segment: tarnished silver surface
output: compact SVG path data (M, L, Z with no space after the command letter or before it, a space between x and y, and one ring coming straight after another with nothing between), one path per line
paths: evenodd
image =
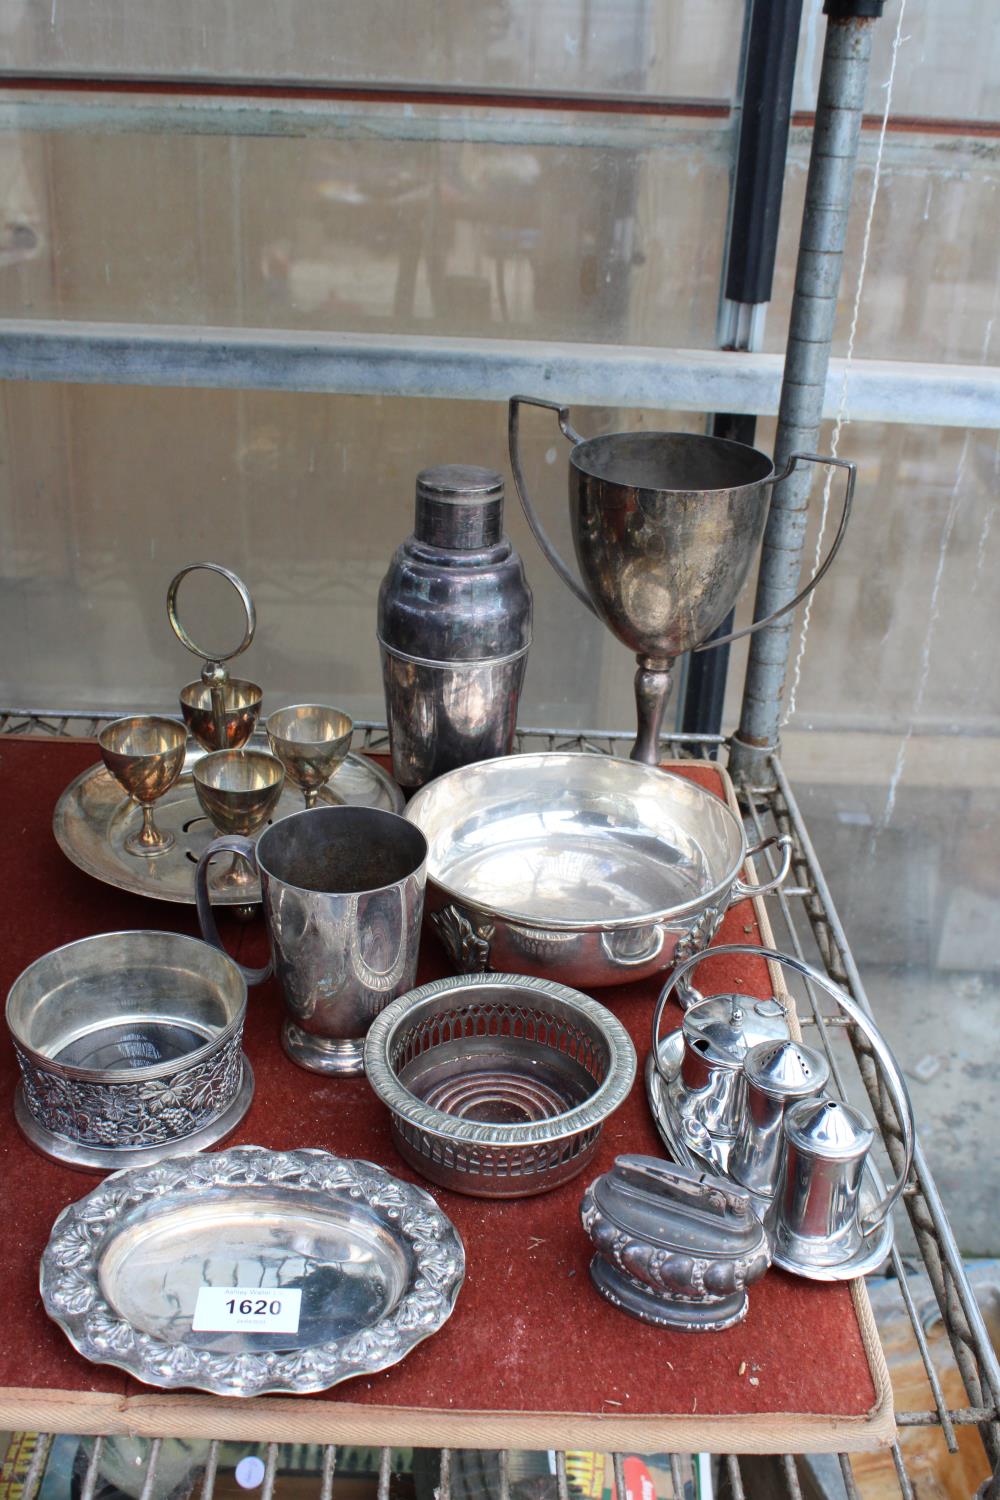
M174 633L186 649L203 660L201 680L187 684L180 691L179 700L185 723L197 742L206 750L237 749L247 743L255 728L263 697L262 687L252 681L231 678L224 663L241 654L252 642L256 628L256 611L247 586L235 573L218 563L196 562L181 569L170 582L167 594L167 615ZM194 641L179 618L177 604L179 586L188 575L198 571L208 571L225 579L236 591L245 613L245 627L238 643L225 652L207 650Z
M532 599L520 558L503 532L503 480L497 472L475 466L445 465L422 471L417 477L414 531L395 552L378 594L378 631L394 775L409 791L458 766L509 753L513 746L519 697L531 639Z
M449 1318L464 1278L464 1249L457 1231L427 1192L366 1161L344 1160L314 1149L279 1153L249 1145L117 1173L59 1215L42 1258L40 1285L44 1307L86 1359L120 1367L147 1384L169 1388L187 1386L226 1396L313 1392L394 1365ZM198 1293L201 1286L302 1289L298 1333L193 1332L191 1325Z
M315 806L321 789L342 764L349 752L354 725L349 715L339 709L317 704L296 704L271 713L265 725L271 751L281 762L289 779L303 792L305 807Z
M18 977L7 996L6 1017L22 1072L23 1110L20 1119L33 1145L73 1165L123 1166L121 1153L155 1149L159 1155L192 1149L188 1143L197 1134L200 1144L210 1144L232 1129L249 1107L253 1081L241 1052L247 986L235 962L197 939L167 932L137 931L96 935L54 950L34 962Z
M457 967L465 972L526 973L588 988L643 979L710 943L730 902L774 888L775 882L751 888L739 879L748 851L742 825L721 799L686 779L629 761L585 754L546 753L503 758L458 769L416 793L405 813L428 837L429 904L438 931Z
M598 1002L565 986L519 975L474 975L431 982L400 998L375 1018L365 1043L365 1070L374 1091L391 1111L394 1140L404 1158L431 1180L453 1190L485 1197L517 1197L548 1191L577 1174L593 1156L604 1120L625 1100L635 1075L636 1054L625 1028Z
M591 1278L600 1293L615 1306L648 1323L693 1331L722 1330L744 1319L748 1305L748 1287L763 1276L770 1262L769 1238L752 1208L750 1194L718 1177L684 1165L665 1163L654 1157L618 1156L611 1170L596 1179L585 1191L580 1210L581 1222L596 1251L590 1265Z
M203 852L196 871L197 906L202 932L210 943L222 948L209 897L210 860L225 850L243 856L258 872L272 961L263 969L241 969L248 983L257 984L274 972L282 988L289 1013L282 1028L282 1045L293 1060L309 1070L332 1074L351 1074L363 1072L363 1039L373 1019L392 999L413 987L418 956L426 876L426 840L419 830L396 813L370 808L324 807L301 811L274 824L261 834L256 844L235 834L216 840Z
M243 1121L254 1098L255 1080L249 1060L242 1055L239 1083L230 1103L218 1113L179 1140L169 1140L158 1145L127 1147L104 1147L71 1141L40 1124L29 1108L23 1082L15 1090L13 1110L16 1123L30 1145L42 1154L78 1171L108 1173L135 1166L144 1166L171 1157L181 1151L185 1153L204 1150L223 1143Z
M831 548L809 583L779 610L743 630L711 642L711 647L760 629L801 602L830 567L844 535L853 497L855 466L841 459L793 452L780 476L767 456L751 447L709 435L641 430L584 439L570 426L568 408L551 401L515 395L509 401L509 450L514 479L528 523L547 558L570 589L637 656L636 691L639 733L631 757L655 765L659 732L670 687L670 669L679 654L706 646L733 606L743 586L761 540L771 500L771 486L784 480L800 462L833 464L846 470L847 484L842 516ZM537 405L557 412L560 429L573 446L569 459L570 527L583 584L578 582L552 545L528 494L519 453L519 405Z
M153 805L176 783L184 764L187 734L183 725L173 719L151 715L136 715L118 719L107 725L98 735L98 744L105 767L125 791L142 809L141 825L126 836L123 846L126 853L147 859L162 856L175 844L174 836L157 829L153 814Z
M155 860L140 860L124 853L124 841L140 824L141 812L99 763L81 773L62 793L53 816L53 834L66 856L86 873L119 889L168 901L194 904L194 867L215 833L196 797L191 769L205 753L199 746L189 745L182 772L177 782L156 805L158 826L175 835L175 847ZM334 782L319 791L319 805L370 806L401 813L404 803L401 791L389 775L369 756L350 754L338 771ZM214 904L237 905L259 901L259 883L226 889L226 870L220 869L211 886ZM272 821L302 810L302 797L294 787L285 786L272 815ZM253 740L250 747L266 749L266 741Z
M260 685L248 680L224 677L219 680L197 681L185 685L179 692L179 702L185 725L200 747L207 751L232 750L245 746L255 731L264 693Z
M383 683L391 740L394 774L400 785L412 790L461 765L510 753L513 747L519 698L527 662L527 649L498 661L440 663L403 654L380 641Z

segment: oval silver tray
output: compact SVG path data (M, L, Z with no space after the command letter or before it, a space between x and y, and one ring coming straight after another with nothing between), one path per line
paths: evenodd
M341 1159L319 1150L280 1152L245 1146L117 1173L58 1216L41 1262L40 1288L45 1309L80 1353L93 1362L117 1366L148 1384L165 1388L190 1387L226 1396L248 1397L271 1393L308 1394L393 1365L448 1320L464 1278L465 1256L460 1235L429 1194L367 1161ZM198 1291L204 1287L300 1288L301 1306L297 1333L191 1331Z
M124 848L125 837L141 823L141 811L100 763L85 770L64 790L53 815L53 834L64 853L75 865L97 879L125 891L177 903L194 904L194 870L201 853L215 834L197 799L190 770L205 752L196 746L189 749L180 779L154 807L158 826L174 834L177 842L169 852L152 859L130 855ZM351 753L319 796L320 804L368 806L395 812L403 811L404 796L389 774L368 757ZM213 905L244 905L261 900L256 878L243 888L217 890L211 884ZM289 784L282 792L271 822L303 809L303 795ZM216 879L221 879L229 867L229 858L218 858ZM253 740L252 746L266 749L266 744Z

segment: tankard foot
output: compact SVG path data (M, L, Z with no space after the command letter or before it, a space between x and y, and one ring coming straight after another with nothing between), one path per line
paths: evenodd
M308 1033L287 1019L282 1026L281 1041L286 1054L299 1066L307 1070L332 1076L356 1076L364 1073L364 1039L333 1040Z

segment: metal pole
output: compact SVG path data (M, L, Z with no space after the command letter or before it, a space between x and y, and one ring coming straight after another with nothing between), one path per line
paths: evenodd
M824 8L828 18L791 313L774 458L776 467L783 467L794 450L816 451L840 283L842 262L870 59L872 20L881 14L883 0L828 0ZM757 785L769 774L769 755L776 749L793 623L791 614L752 637L739 729L732 746L729 768L736 780ZM803 465L775 490L765 534L755 604L755 617L761 617L787 603L798 589L812 470Z
M748 0L741 69L739 142L731 192L718 338L721 349L749 352L760 348L766 306L771 298L786 158L802 0ZM721 727L730 648L726 646L692 655L688 658L682 721L683 731L717 733ZM709 420L710 434L753 446L757 418L748 414L716 413ZM725 637L734 629L732 610L714 634Z

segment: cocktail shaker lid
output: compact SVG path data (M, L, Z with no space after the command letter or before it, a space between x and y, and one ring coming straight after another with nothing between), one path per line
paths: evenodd
M840 1101L821 1098L803 1101L791 1107L785 1116L784 1125L786 1140L802 1155L836 1161L851 1161L868 1154L874 1139L874 1130L861 1112Z
M504 489L502 477L499 473L484 467L452 464L425 469L418 474L416 484L416 508L414 534L418 540L428 545L463 551L478 551L496 546L502 538Z
M829 1064L820 1053L793 1040L787 1039L760 1043L749 1050L744 1061L744 1069L749 1085L776 1099L786 1099L810 1096L825 1088L829 1078Z

